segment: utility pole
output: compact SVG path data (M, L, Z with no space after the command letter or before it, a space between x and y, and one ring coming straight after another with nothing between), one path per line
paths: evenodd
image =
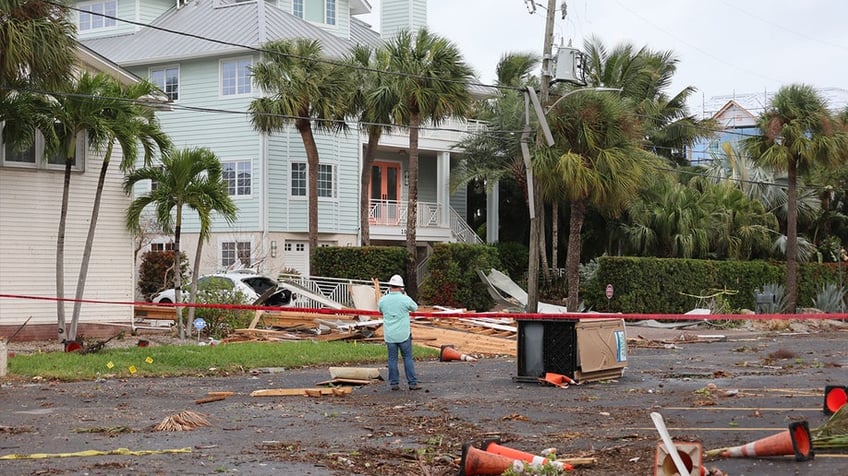
M532 193L535 199L530 201L534 206L534 215L530 220L529 256L528 277L528 294L526 312L533 313L537 312L539 296L538 287L539 270L541 253L540 244L543 231L541 224L544 208L539 195L537 182L535 180L532 189L528 189L528 194ZM543 109L547 105L549 94L549 85L552 79L551 64L551 57L556 9L556 0L548 0L546 12L546 24L544 38L540 89L540 100ZM566 5L562 1L562 11L564 18ZM537 139L537 144L541 143Z

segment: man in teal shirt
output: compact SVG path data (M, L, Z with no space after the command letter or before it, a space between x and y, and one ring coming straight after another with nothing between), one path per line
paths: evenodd
M383 316L383 323L384 339L387 345L388 359L389 385L394 392L399 389L398 350L402 354L405 376L410 390L418 390L422 388L418 383L414 367L411 331L410 324L410 312L417 311L418 305L404 291L404 283L402 277L394 274L389 281L389 293L385 295L379 300L378 307Z

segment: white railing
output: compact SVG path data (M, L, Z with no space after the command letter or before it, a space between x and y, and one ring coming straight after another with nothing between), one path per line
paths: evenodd
M360 285L373 286L373 282L365 280L346 279L314 276L304 276L293 274L281 273L277 279L281 282L285 281L292 282L312 292L350 308L355 308L350 291L351 285ZM296 307L317 308L325 307L323 304L306 296L297 296L295 303ZM387 287L381 283L381 290L385 291Z
M453 208L449 208L450 215L448 224L441 221L442 208L440 204L428 202L418 202L417 226L422 227L449 227L454 238L459 242L474 244L483 244L484 242L467 223ZM408 207L406 202L383 200L385 201L372 201L369 210L369 224L374 225L405 227Z
M484 242L459 214L452 208L450 210L450 226L452 234L455 237L457 241L472 244L483 244Z
M369 223L373 225L398 226L402 227L406 225L408 207L407 202L403 202L386 200L380 201L371 201L369 211ZM417 226L422 227L442 227L446 225L441 222L441 214L442 206L437 203L418 201Z

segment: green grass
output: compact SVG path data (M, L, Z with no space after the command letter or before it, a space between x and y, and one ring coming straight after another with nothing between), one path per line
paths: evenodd
M68 381L95 379L99 376L124 377L153 377L242 373L254 368L269 367L295 368L320 365L339 366L386 361L386 349L384 344L363 344L359 343L298 341L281 343L242 343L211 346L187 345L178 345L108 349L95 353L82 355L77 353L54 352L25 355L19 354L9 360L8 372L10 376L27 377L38 377ZM439 350L415 346L413 355L418 359L438 357Z

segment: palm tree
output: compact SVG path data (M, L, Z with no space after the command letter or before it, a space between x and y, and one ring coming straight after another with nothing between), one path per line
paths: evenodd
M148 205L152 205L159 224L164 232L174 234L175 302L177 306L177 323L181 338L185 338L185 328L180 307L182 279L179 262L181 254L180 248L182 220L185 206L198 212L202 230L208 230L210 226L210 212L217 208L225 209L225 217L229 217L229 210L222 197L227 195L226 185L222 178L222 167L218 157L208 148L190 148L176 151L170 151L165 154L160 165L154 165L134 170L127 175L124 181L124 189L127 194L132 194L134 185L143 180L149 180L157 185L152 190L137 197L128 208L126 222L129 229L134 232L138 232L141 225L142 213Z
M77 336L68 336L66 329L64 302L64 259L65 237L70 196L70 183L72 175L72 168L77 161L85 161L85 155L77 157L78 142L84 133L88 148L102 150L119 137L125 137L125 131L137 127L126 124L126 115L116 112L126 110L128 106L126 98L113 97L116 91L115 79L103 73L93 74L84 72L67 87L56 94L50 108L50 115L53 119L51 135L59 139L59 152L64 159L64 173L61 205L57 236L56 257L56 284L58 331L60 340L72 340ZM137 146L137 142L133 142L131 147L127 142L127 149L132 149Z
M759 117L758 122L762 135L745 139L745 148L757 163L775 170L787 172L787 210L786 271L787 312L794 313L797 305L797 262L798 256L797 213L798 177L816 165L834 164L844 156L848 140L845 133L839 129L828 111L826 102L810 85L793 84L779 89L767 108Z
M361 241L364 246L370 245L370 222L369 218L370 206L371 168L374 162L379 142L382 134L391 132L391 110L399 102L396 92L392 87L391 76L385 73L388 66L388 52L383 48L373 50L367 46L357 45L353 50L349 59L350 63L362 69L355 70L353 84L358 86L352 96L351 110L356 112L368 135L368 142L364 153L360 184L360 221Z
M40 88L54 88L68 81L72 73L72 67L75 61L76 29L65 1L29 0L3 0L0 4L0 71L0 97L5 96L10 88L25 86Z
M296 40L278 40L267 43L263 48L265 59L253 67L254 82L268 95L252 101L249 108L254 128L264 133L280 131L291 124L298 130L305 148L308 168L308 231L310 255L317 249L318 237L318 181L319 153L313 132L317 130L339 132L347 128L344 118L349 102L347 97L350 93L349 69L327 61L317 40L300 39Z
M628 103L617 96L598 92L588 91L560 102L548 117L560 154L539 155L534 163L534 172L538 175L556 175L559 179L561 196L570 202L570 216L566 263L568 287L567 308L577 310L579 303L579 270L581 247L581 232L586 212L590 206L595 206L610 215L616 215L637 191L648 163L648 156L639 148L642 135L638 120Z
M119 144L122 152L121 171L126 173L135 165L140 144L143 154L143 164L148 166L155 153L164 151L171 147L170 139L160 128L153 108L137 102L139 98L154 94L155 86L145 80L128 86L123 86L116 80L107 81L103 93L116 100L110 105L111 109L103 113L109 117L110 122L105 135L100 143L92 143L91 146L99 153L104 153L93 205L76 288L76 292L70 329L67 336L67 340L75 340L77 331L88 270L106 177L115 144Z
M399 100L392 112L393 122L407 127L409 131L408 164L409 180L408 191L406 243L408 254L406 270L407 288L413 297L417 296L417 279L416 275L417 255L417 215L419 168L419 130L424 119L435 127L450 116L462 116L469 107L471 99L468 84L473 72L464 61L457 47L449 40L421 28L416 35L408 31L401 31L386 46L389 56L388 71L395 74L394 84Z
M0 122L4 144L18 150L25 150L32 146L37 130L45 137L46 152L53 153L57 142L50 113L51 97L37 90L53 90L66 84L72 76L72 67L76 59L75 25L70 21L69 11L64 1L22 0L5 0L0 3Z
M679 162L684 159L679 153L699 139L709 136L715 128L713 120L700 120L689 114L686 105L688 99L696 90L692 87L687 87L670 97L665 91L671 83L678 61L671 51L654 51L644 47L637 49L630 43L622 43L610 52L599 38L592 36L584 42L584 51L588 58L587 83L588 87L610 87L622 89L621 95L634 101L637 113L643 123L645 138L644 147L656 154Z

